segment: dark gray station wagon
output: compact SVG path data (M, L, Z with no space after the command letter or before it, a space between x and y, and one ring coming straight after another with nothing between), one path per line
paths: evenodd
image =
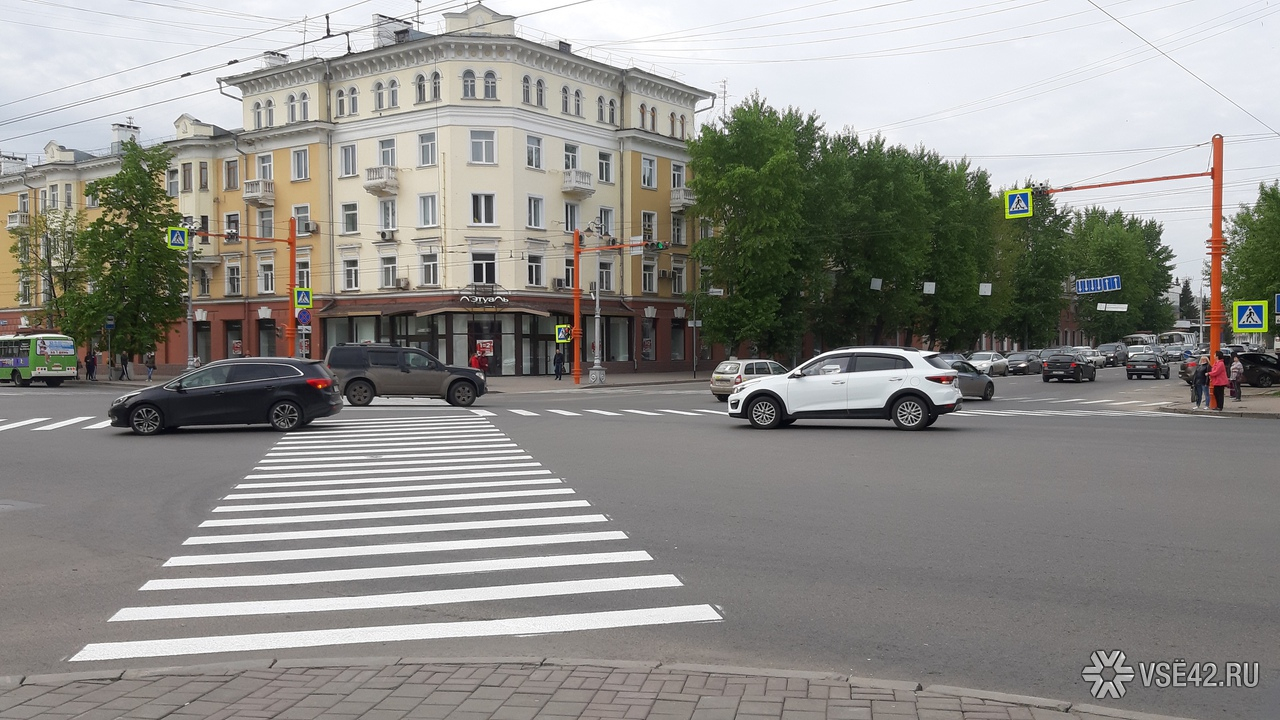
M374 397L426 397L443 398L452 405L467 407L487 391L484 373L473 368L449 366L420 348L374 343L340 344L329 349L325 363L338 378L340 387L348 402L356 406L370 405Z

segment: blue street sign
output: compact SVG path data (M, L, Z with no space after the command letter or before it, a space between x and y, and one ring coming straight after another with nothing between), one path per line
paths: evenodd
M1077 294L1083 294L1114 291L1120 290L1122 286L1119 275L1109 276L1096 278L1080 279L1076 280L1076 290Z
M303 325L308 325L311 321L311 312L307 309L303 309L298 312L297 317L298 322Z

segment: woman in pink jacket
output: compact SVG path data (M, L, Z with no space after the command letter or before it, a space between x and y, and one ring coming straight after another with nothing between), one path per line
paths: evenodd
M1231 385L1224 359L1225 353L1221 350L1215 355L1215 360L1209 372L1209 380L1213 396L1215 410L1222 411L1226 386Z

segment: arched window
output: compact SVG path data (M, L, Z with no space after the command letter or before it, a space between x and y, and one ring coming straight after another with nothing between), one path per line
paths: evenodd
M656 111L657 113L656 106L650 109L650 119L649 130L656 132Z
M686 117L682 114L679 121L680 127L680 138L685 140L686 136Z
M382 82L376 82L373 88L374 98L374 107L375 111L380 111L384 109L385 105L385 97L384 86Z
M274 127L274 103L272 99L268 99L265 104L264 108L265 112L265 123L266 127Z
M545 92L545 84L543 80L539 79L536 83L536 105L544 108L546 107Z
M616 104L614 100L610 99L608 103L608 124L616 124Z
M399 84L397 80L393 78L388 82L388 105L393 108L398 107Z
M355 87L348 88L349 112L352 115L358 114L358 100L357 96L358 92Z
M414 83L415 89L415 103L421 103L426 102L427 98L427 85L425 76L420 74L415 77Z
M286 99L287 123L293 123L297 121L297 113L296 96L293 94L289 94Z
M669 118L670 129L669 134L670 137L675 137L676 131L676 114L673 112L671 112Z
M299 101L300 111L299 116L300 120L305 122L309 120L309 94L306 92L302 92L299 97Z
M346 114L346 99L345 90L339 89L336 93L336 116L342 116Z
M565 85L562 89L562 112L567 114L570 110L570 89Z
M522 102L529 105L532 101L532 82L530 77L526 75L522 80Z
M640 121L639 125L640 129L645 129L646 125L647 105L641 103L640 110Z
M441 100L441 76L439 72L433 72L431 80L431 100Z
M603 96L599 96L597 101L598 119L599 122L605 122L605 101Z
M581 90L574 90L574 116L583 117L583 109L582 104L583 96Z
M261 102L255 102L253 106L253 124L255 130L262 129L263 125L263 119L262 106Z
M484 99L497 99L497 86L496 73L489 71L484 74Z
M462 98L476 98L476 80L474 72L467 70L462 74L463 88Z

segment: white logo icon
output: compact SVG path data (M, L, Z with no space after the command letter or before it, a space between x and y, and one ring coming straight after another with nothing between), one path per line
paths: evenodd
M1134 680L1135 674L1132 667L1126 664L1126 656L1121 650L1115 650L1109 653L1098 650L1092 653L1091 658L1092 665L1082 668L1082 679L1092 683L1090 691L1093 697L1097 699L1109 697L1119 699L1125 695L1124 683Z

